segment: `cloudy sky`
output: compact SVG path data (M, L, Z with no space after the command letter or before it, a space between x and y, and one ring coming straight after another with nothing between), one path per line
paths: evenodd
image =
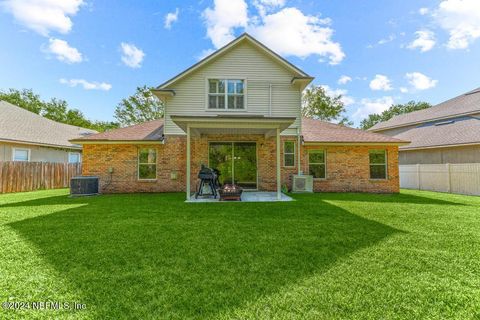
M480 86L480 0L385 0L381 1L335 0L251 0L181 1L125 0L121 1L79 0L0 0L0 89L15 88L31 88L47 99L55 97L67 100L72 107L79 108L91 119L112 120L114 107L121 99L133 93L136 86L146 85L154 86L175 75L242 33L246 31L317 79L314 84L324 86L330 94L342 93L350 117L358 124L369 113L382 111L393 103L420 100L436 103Z

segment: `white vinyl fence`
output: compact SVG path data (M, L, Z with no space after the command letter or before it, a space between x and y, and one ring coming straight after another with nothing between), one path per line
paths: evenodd
M473 195L480 195L480 163L471 163L467 164L428 164L406 165L400 165L400 188L426 190Z

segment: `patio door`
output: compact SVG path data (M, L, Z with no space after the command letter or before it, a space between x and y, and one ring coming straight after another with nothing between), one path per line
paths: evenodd
M234 183L246 189L257 189L257 161L256 142L211 142L209 145L209 167L217 169L220 171L220 175L219 179L221 184L230 183Z

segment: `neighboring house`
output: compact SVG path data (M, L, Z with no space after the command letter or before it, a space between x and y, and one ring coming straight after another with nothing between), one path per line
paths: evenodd
M225 46L155 89L154 93L165 102L165 118L78 139L71 141L84 145L83 174L100 176L101 192L152 192L185 191L188 199L197 185L197 174L202 164L219 169L221 182L233 182L247 189L277 191L278 196L282 185L291 186L292 176L303 172L314 176L314 191L399 192L398 159L398 148L404 141L386 136L301 117L301 92L314 79L248 35L244 34Z
M83 128L60 123L47 119L39 115L4 101L0 101L0 161L21 161L44 162L63 162L76 163L81 162L81 145L73 144L68 140L86 136L97 132L93 130Z
M399 160L400 164L431 164L480 163L480 88L471 91L427 109L396 116L387 121L379 123L368 130L372 132L385 134L403 140L411 141L411 143L400 147Z

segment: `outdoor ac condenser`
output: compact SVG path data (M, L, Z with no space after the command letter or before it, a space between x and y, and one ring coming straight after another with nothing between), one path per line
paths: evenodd
M313 192L313 176L307 175L294 175L293 178L293 184L292 191L295 192Z

